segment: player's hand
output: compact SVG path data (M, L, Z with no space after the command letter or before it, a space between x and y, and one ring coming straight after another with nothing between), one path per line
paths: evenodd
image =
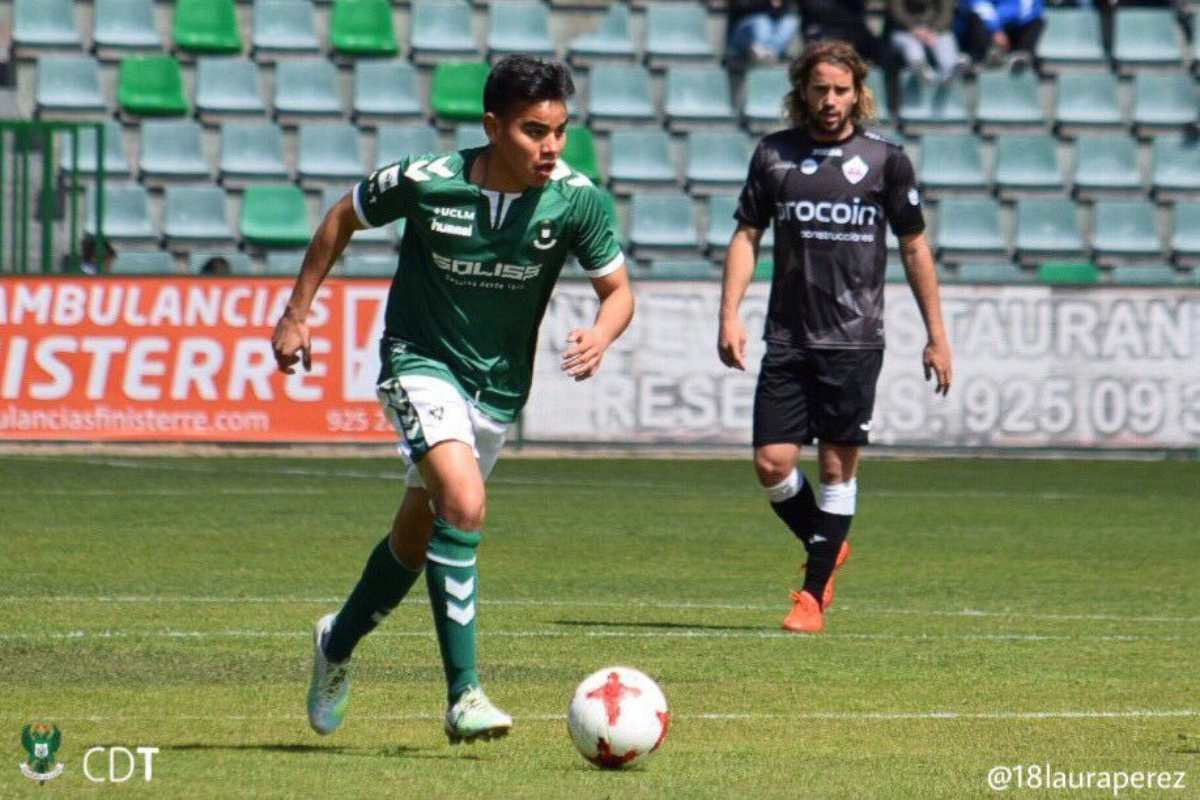
M296 319L286 310L277 323L272 335L272 347L279 370L288 375L295 373L294 365L300 360L305 371L311 371L311 355L310 332L308 325Z
M567 335L568 347L562 356L561 369L578 382L585 380L595 375L599 368L608 343L593 327L589 329L574 329Z
M740 317L735 316L729 319L722 319L720 326L718 345L718 354L721 361L725 366L745 371L745 354L747 339L746 331Z
M930 340L925 347L923 353L924 378L928 381L936 376L935 394L947 395L950 388L952 376L952 357L949 344L943 340L938 341Z

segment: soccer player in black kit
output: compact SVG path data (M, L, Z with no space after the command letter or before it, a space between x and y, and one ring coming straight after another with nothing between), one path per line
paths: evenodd
M884 346L883 311L886 256L885 224L899 237L904 267L928 332L923 361L926 379L936 377L936 392L947 393L951 383L951 350L943 327L934 262L923 232L925 227L913 167L900 146L861 127L874 116L874 99L865 84L867 67L852 47L844 42L818 42L810 45L788 70L792 88L784 103L793 127L764 137L755 151L735 215L738 224L725 257L718 349L723 364L744 370L747 334L738 310L754 270L760 238L768 225L775 224L774 269L764 337L767 345L756 388L753 424L754 466L774 510L806 548L808 557L803 588L791 594L793 605L782 626L789 631L817 633L824 627L823 613L833 602L833 573L849 556L847 536L856 506L859 448L867 443ZM818 441L819 494L796 466L801 446Z

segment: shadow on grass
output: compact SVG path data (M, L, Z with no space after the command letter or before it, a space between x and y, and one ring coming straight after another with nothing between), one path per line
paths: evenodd
M604 628L636 628L670 630L703 630L726 631L757 631L768 630L762 625L711 625L688 623L660 622L593 621L581 620L554 620L552 624L564 626Z
M215 743L186 743L162 747L163 751L234 752L247 752L297 754L317 754L356 757L393 757L413 759L460 760L479 760L474 754L436 751L432 748L425 748L400 745L385 747L353 747L333 745L295 744L237 744Z

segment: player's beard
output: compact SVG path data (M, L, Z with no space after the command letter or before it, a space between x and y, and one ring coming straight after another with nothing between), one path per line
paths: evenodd
M821 109L817 109L812 115L813 123L812 127L822 134L828 136L841 134L848 124L849 114L845 112L834 112L828 115Z

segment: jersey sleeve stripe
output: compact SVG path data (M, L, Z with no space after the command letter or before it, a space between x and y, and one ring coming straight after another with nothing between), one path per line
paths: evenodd
M359 221L364 227L369 228L375 227L367 220L360 204L359 193L363 185L362 183L356 185L351 192L353 207L356 215Z
M623 266L625 262L625 257L623 252L618 251L617 255L609 262L600 268L585 270L586 275L592 279L604 277L615 272Z

